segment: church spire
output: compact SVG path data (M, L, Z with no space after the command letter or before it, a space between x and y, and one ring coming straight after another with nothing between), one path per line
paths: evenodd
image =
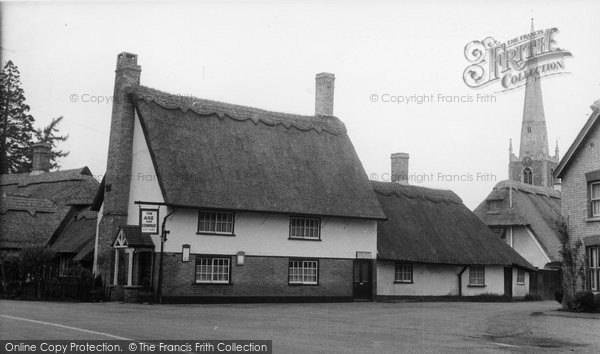
M534 18L531 18L531 33L535 32L534 31Z
M540 76L537 70L538 62L537 58L533 57L534 53L534 45L532 40L531 47L531 53L532 57L528 60L524 72L526 76L525 94L520 145L520 149L519 153L520 157L531 156L548 155L547 131L546 127ZM534 32L533 21L533 17L531 20L531 31Z
M558 163L558 146L556 150L556 156L550 156L541 85L541 78L538 68L538 62L535 41L540 39L538 33L537 38L530 36L528 51L523 52L527 61L519 75L525 77L525 93L523 109L519 156L510 154L512 143L509 148L509 180L545 187L553 187L553 178L552 174ZM535 31L532 17L531 22L531 34Z

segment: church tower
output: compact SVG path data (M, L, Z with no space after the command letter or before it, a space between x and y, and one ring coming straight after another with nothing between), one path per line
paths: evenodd
M509 148L509 179L534 185L552 188L554 184L553 175L554 170L559 163L558 144L556 147L554 156L549 155L548 141L539 71L535 70L538 64L537 58L533 58L528 60L526 69L524 71L532 74L527 77L526 82L523 114L521 132L519 155L517 156L513 153L512 144L512 140ZM532 23L532 33L533 31L533 21Z

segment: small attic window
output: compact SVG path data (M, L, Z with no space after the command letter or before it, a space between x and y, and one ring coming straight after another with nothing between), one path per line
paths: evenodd
M489 206L489 211L494 212L499 211L502 207L502 201L497 200L493 200L488 202Z
M528 125L527 128L527 133L531 133L532 132L532 128L531 125Z

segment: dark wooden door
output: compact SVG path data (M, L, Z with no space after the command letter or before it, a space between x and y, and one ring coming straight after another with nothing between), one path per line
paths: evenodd
M152 256L152 252L140 252L136 254L139 256L138 279L138 285L140 285L144 288L151 288L151 278Z
M369 260L355 260L354 263L353 295L355 299L372 299L372 288L373 284L372 277L372 262Z
M512 297L513 274L513 270L512 267L504 267L504 292L505 296L510 297Z

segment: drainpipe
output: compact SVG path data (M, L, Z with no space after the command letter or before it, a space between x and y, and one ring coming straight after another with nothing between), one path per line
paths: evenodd
M462 297L462 274L464 273L468 266L465 265L460 271L457 275L458 275L458 281L459 293L459 297Z
M163 267L164 245L165 241L166 243L166 238L170 231L166 230L166 224L167 218L173 214L176 210L173 210L164 217L161 229L161 250L159 262L159 267L158 284L157 295L159 304L162 304L162 289Z

